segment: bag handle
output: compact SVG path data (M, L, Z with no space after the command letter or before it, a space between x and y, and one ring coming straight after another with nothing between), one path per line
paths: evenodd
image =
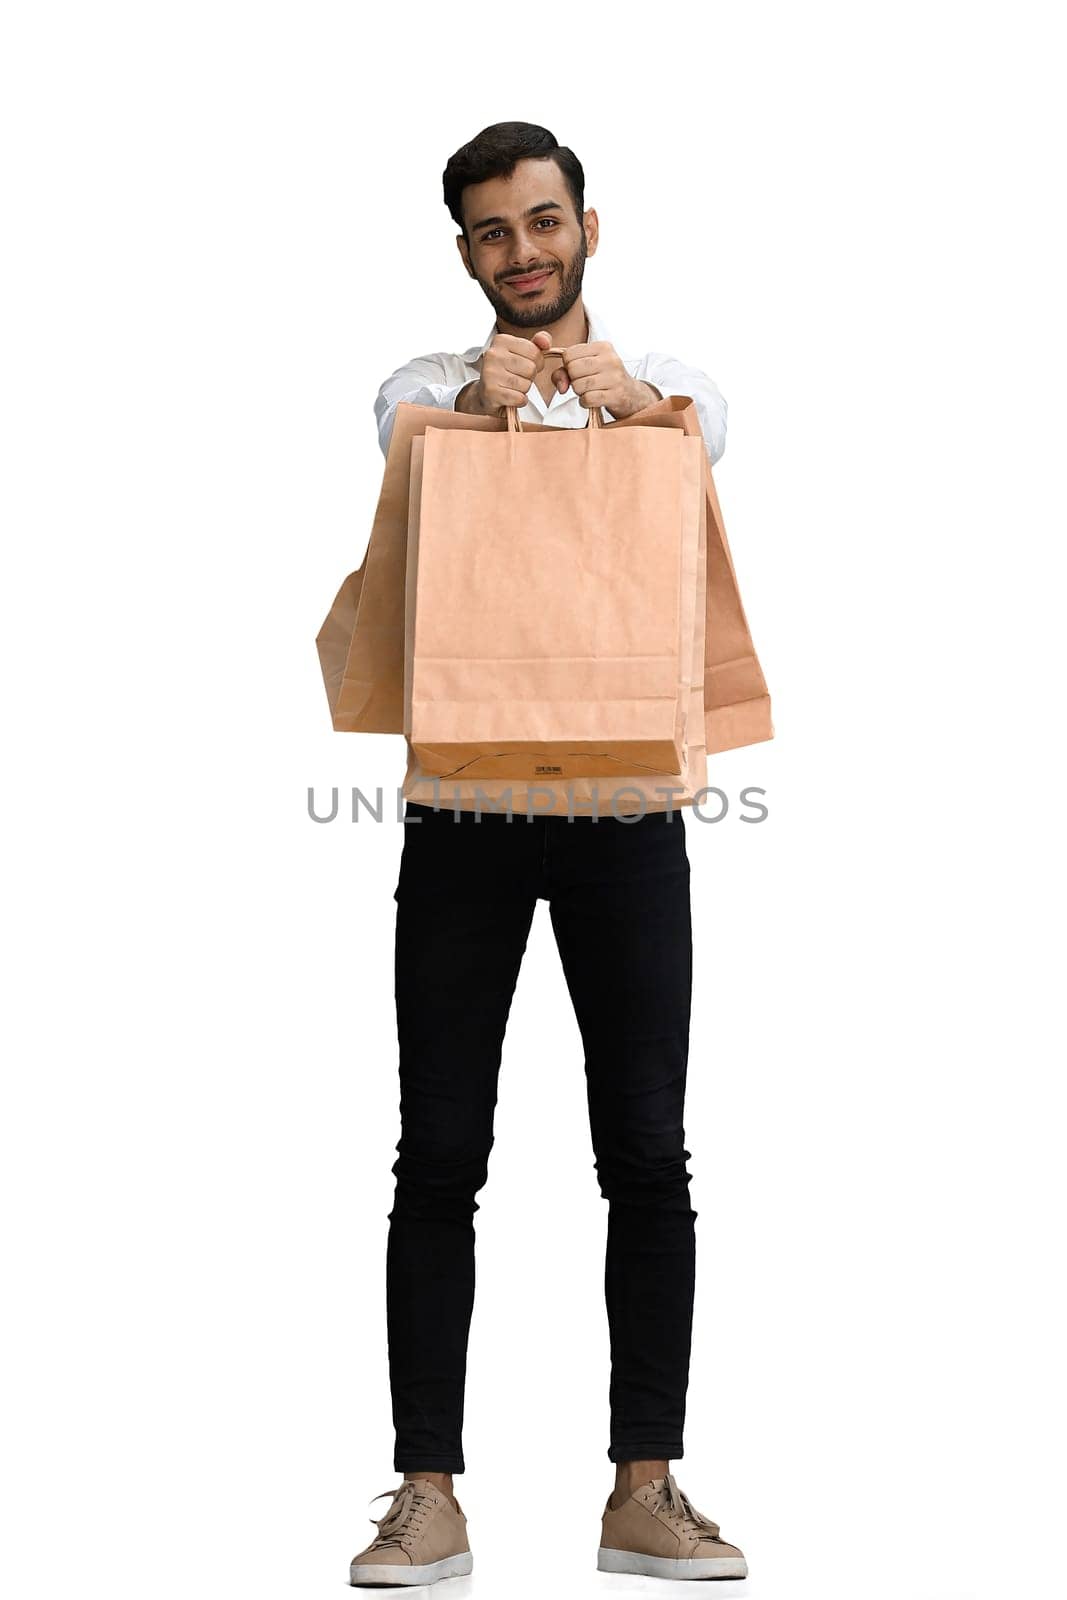
M519 432L523 431L521 420L518 415L519 408L511 407L505 407L508 432ZM599 428L603 426L599 407L589 409L588 427ZM552 347L542 353L547 357L552 355L563 357L566 353L562 348Z

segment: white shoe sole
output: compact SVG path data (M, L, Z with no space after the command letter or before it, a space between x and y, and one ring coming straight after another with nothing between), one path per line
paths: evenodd
M442 1559L436 1562L417 1566L404 1566L397 1564L363 1564L353 1563L350 1568L350 1586L369 1584L380 1584L392 1586L415 1585L426 1585L445 1578L470 1574L472 1570L473 1560L471 1552L463 1552Z
M597 1570L615 1573L649 1576L675 1580L745 1578L748 1574L747 1563L743 1557L719 1557L674 1559L602 1547L598 1551Z

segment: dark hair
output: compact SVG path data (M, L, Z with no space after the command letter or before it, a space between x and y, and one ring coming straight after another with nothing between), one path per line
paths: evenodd
M464 188L493 178L509 176L518 162L524 159L550 157L558 166L565 180L580 223L584 210L584 172L580 162L571 149L559 145L554 135L544 127L523 122L503 122L486 127L450 157L443 174L444 201L454 220L466 239L467 231L463 218L461 201Z

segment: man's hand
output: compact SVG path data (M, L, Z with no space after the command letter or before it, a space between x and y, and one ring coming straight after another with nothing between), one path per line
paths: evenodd
M543 351L551 347L552 339L548 332L541 330L530 340L507 334L496 334L481 360L481 377L461 390L455 399L455 410L470 414L500 415L505 407L521 408L526 405L529 388L544 364Z
M604 407L616 418L628 417L659 400L661 396L653 386L633 378L627 371L614 347L606 341L591 342L567 347L565 368L558 369L553 375L556 388L563 393L571 385L584 407L591 409Z

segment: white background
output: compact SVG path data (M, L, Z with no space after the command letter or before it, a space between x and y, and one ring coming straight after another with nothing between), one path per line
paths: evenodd
M0 38L4 246L3 416L7 1106L3 1120L7 1585L15 1594L331 1596L395 1486L386 1366L384 1251L398 1124L391 942L401 827L309 821L306 790L400 785L403 740L331 733L313 639L338 582L362 558L382 470L371 405L380 380L410 355L482 341L493 313L461 268L439 183L447 155L490 121L532 119L579 152L602 232L585 291L623 345L672 352L711 373L731 408L719 490L752 629L773 694L777 739L714 760L712 782L768 789L766 824L689 825L698 974L687 1111L700 1278L682 1486L749 1556L751 1600L1063 1594L1063 1433L1060 772L1064 394L1062 72L1046 6L679 5L649 9L239 4L11 5ZM470 1519L475 1575L445 1587L482 1598L662 1589L593 1570L609 1487L603 1203L591 1161L578 1033L540 904L505 1047L494 1155L482 1204L461 1500Z

